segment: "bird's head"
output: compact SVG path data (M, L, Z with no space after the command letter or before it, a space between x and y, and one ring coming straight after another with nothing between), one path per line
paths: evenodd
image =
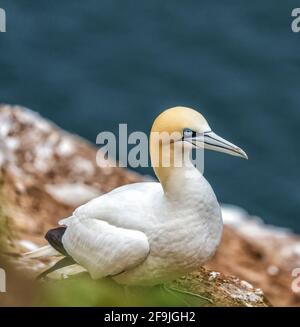
M164 111L154 121L151 131L152 144L154 135L170 135L172 138L165 137L161 137L161 143L162 147L168 143L172 143L176 146L180 146L187 149L198 148L202 148L212 150L229 154L234 156L238 156L248 160L246 153L240 148L217 135L211 129L205 118L198 112L190 108L178 106Z

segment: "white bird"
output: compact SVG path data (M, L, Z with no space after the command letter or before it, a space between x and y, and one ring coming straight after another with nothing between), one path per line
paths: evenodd
M66 258L64 263L74 263L69 267L61 268L66 273L87 270L93 279L105 278L109 276L118 283L126 285L152 285L161 284L195 270L211 258L220 242L223 227L220 207L213 190L200 171L194 167L189 159L192 148L205 148L226 153L248 159L244 151L213 133L205 118L197 111L184 107L175 107L162 112L154 121L150 135L150 154L155 173L160 182L148 182L125 185L88 202L75 210L71 217L61 220L59 224L64 226L49 231L45 238L52 244L28 254L32 257L62 253ZM169 158L173 159L184 150L183 165L177 165L176 160L170 160L170 166L163 166L162 155L169 145ZM167 144L162 141L154 142L154 136L163 132L174 133L179 136ZM63 265L61 264L47 271L46 274Z

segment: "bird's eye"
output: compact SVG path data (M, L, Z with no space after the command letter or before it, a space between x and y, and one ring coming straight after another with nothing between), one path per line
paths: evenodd
M183 131L184 138L185 137L194 137L196 136L196 132L195 132L192 130L188 128L185 128Z

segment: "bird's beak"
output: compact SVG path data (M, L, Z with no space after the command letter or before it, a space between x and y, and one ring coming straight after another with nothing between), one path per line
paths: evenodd
M206 149L208 149L220 152L226 153L231 155L240 157L245 159L249 159L246 153L240 148L224 139L213 132L209 131L191 138L190 141L194 146L199 147L203 147Z

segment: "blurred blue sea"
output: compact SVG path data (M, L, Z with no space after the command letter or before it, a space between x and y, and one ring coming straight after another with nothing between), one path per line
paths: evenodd
M298 5L296 1L213 1L203 0L169 1L89 0L33 1L1 0L0 5L7 12L7 33L0 33L0 102L25 105L49 118L65 129L79 134L94 142L98 133L103 130L117 131L119 123L128 123L129 132L136 129L148 132L155 116L164 109L179 104L193 107L204 113L215 132L245 149L249 156L248 162L222 154L207 152L205 173L221 202L239 205L270 223L289 227L300 233L300 150L300 35L291 31L291 10ZM151 169L139 169L143 173L151 173Z

